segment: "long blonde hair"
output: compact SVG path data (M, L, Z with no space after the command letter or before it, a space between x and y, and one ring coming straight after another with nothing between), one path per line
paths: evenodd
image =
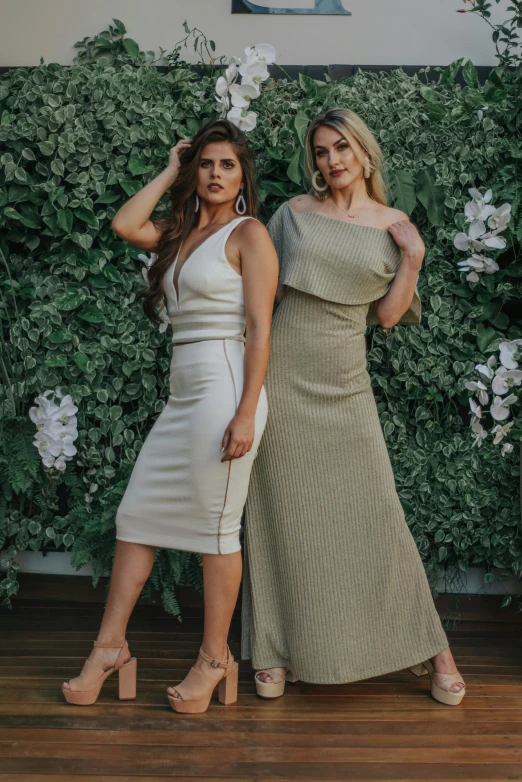
M336 130L345 138L359 162L364 166L365 158L355 142L359 143L369 156L370 166L370 177L365 182L368 196L377 202L384 205L388 204L387 192L383 172L383 156L382 151L375 137L366 124L356 113L351 110L343 108L333 108L315 118L308 129L305 144L305 174L312 182L312 177L317 168L314 147L314 134L318 128L327 126ZM332 195L329 187L325 192L319 192L314 189L314 193L321 201Z

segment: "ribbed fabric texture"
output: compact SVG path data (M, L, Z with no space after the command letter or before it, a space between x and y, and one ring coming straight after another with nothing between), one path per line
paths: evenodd
M280 282L294 288L333 302L353 305L371 303L385 295L399 267L401 260L401 251L387 230L350 223L311 212L295 212L286 202L276 212L269 223L268 228L276 246L280 262ZM400 325L414 325L421 321L421 303L417 289L410 307L400 320ZM378 320L371 305L366 318L366 325L377 325Z
M271 359L266 384L270 414L252 473L246 509L242 657L251 658L255 669L288 666L302 681L330 684L359 680L402 669L434 656L449 645L432 598L423 565L400 504L366 366L365 335L370 302L384 294L380 278L393 272L379 271L378 264L395 263L396 253L384 232L305 213L296 215L286 204L269 227L280 256L283 280L289 288L273 319ZM363 259L374 259L368 274ZM307 256L304 236L309 243L313 257ZM329 267L335 286L324 269ZM311 292L300 290L301 286L313 288Z

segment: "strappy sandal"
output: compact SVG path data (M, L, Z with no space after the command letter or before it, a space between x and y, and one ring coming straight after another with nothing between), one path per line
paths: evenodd
M221 679L216 680L208 676L203 670L192 667L180 686L174 688L181 697L177 698L167 693L171 707L178 713L204 713L208 708L214 691L217 686L219 702L225 705L231 705L237 701L238 689L238 675L239 667L227 646L227 661L220 661L209 656L200 647L199 656L214 668L221 668L225 670ZM204 696L197 699L184 699L180 687L186 684L190 684L191 680L200 684L204 681L207 691Z
M453 692L449 689L453 684L458 683L465 684L461 675L458 671L453 674L446 674L435 672L433 665L430 660L428 660L409 669L414 675L419 677L429 673L431 682L431 693L434 699L446 705L456 706L460 704L465 694L465 686L458 692Z
M119 700L130 700L136 698L137 659L133 657L123 664L122 659L128 651L128 645L127 640L115 643L107 643L95 641L93 645L100 648L120 648L114 667L105 670L95 663L87 659L84 668L86 666L97 669L98 675L98 680L95 685L87 689L70 689L71 685L69 681L69 690L62 685L62 691L67 702L76 705L91 705L96 702L104 682L113 673L118 671L119 677Z
M270 682L264 682L259 679L259 674L268 673L273 679L273 675L270 671L270 669L256 671L255 678L256 690L258 695L264 698L275 698L284 695L286 681L293 683L300 681L291 671L290 669L286 669L286 673L283 679Z

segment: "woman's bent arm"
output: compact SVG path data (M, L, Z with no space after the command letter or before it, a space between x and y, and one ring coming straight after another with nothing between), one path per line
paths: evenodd
M161 232L149 218L158 202L175 181L178 173L180 163L178 154L190 143L186 141L182 141L170 150L169 164L166 169L126 202L118 211L112 221L112 229L120 238L141 249L151 252L155 251L160 238Z
M241 262L246 314L246 339L244 361L244 379L243 392L236 414L227 429L223 441L224 454L222 461L239 458L251 450L254 439L254 421L261 390L265 377L269 359L271 322L278 275L278 261L275 249L267 231L263 225L252 220L247 220L237 229L241 231Z

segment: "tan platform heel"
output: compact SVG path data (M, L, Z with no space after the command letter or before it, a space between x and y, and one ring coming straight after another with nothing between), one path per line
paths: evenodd
M271 682L263 682L258 678L260 674L267 673L271 676L273 675L269 673L269 670L261 670L256 672L255 677L256 691L259 696L265 698L276 698L284 695L286 682L296 683L300 680L292 673L290 669L287 669L286 675L281 681Z
M119 648L120 650L114 666L106 670L89 660L86 661L86 665L97 669L99 673L98 680L94 686L88 689L77 689L73 690L62 687L62 691L67 702L76 705L91 705L96 702L104 682L113 673L118 671L119 677L119 700L130 700L136 698L137 659L133 657L125 663L120 662L128 650L128 644L125 640L117 643L107 643L95 641L93 646L103 648Z
M238 679L239 665L234 660L229 648L227 646L227 661L220 661L208 656L201 648L198 655L214 668L224 668L224 673L221 679L215 680L199 669L192 667L183 683L190 683L190 679L204 681L207 688L205 695L198 699L183 699L182 692L179 699L167 693L171 707L177 712L194 714L205 712L208 708L214 691L218 686L218 701L224 705L230 705L236 703L238 694ZM179 692L178 686L175 689Z
M431 684L431 693L434 699L445 705L455 706L460 704L465 694L465 686L458 692L453 692L449 689L453 684L458 683L464 684L463 678L458 671L454 674L444 674L435 672L433 665L430 660L428 660L409 669L413 674L419 677L429 673Z

